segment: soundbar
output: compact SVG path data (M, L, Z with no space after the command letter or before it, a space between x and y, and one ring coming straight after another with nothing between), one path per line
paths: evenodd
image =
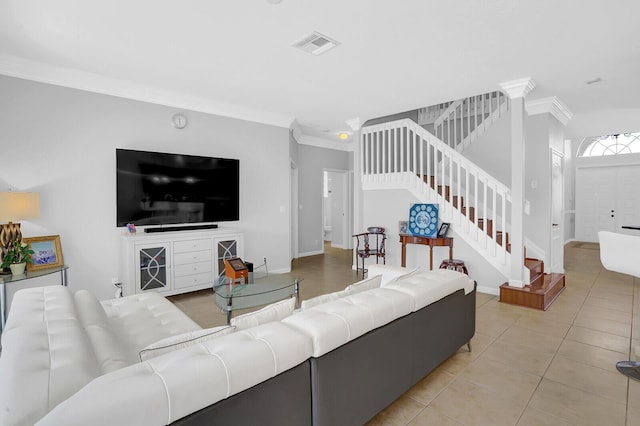
M144 231L146 233L152 233L163 232L178 231L195 230L214 229L218 228L218 224L205 224L203 225L198 225L176 226L161 227L149 228L145 228Z

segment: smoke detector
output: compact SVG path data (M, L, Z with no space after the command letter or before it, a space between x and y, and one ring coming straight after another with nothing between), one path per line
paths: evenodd
M292 46L316 56L326 52L331 49L340 45L340 43L316 31L315 31L310 34L305 36L292 45Z

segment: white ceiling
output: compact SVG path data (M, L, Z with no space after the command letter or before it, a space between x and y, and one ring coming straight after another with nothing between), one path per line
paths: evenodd
M567 128L569 137L640 130L640 1L636 0L386 0L283 0L279 5L263 0L120 0L98 1L74 0L3 0L0 4L0 74L9 75L173 106L248 119L288 127L295 119L306 136L334 140L338 131L351 130L345 121L369 119L498 89L501 83L530 76L537 85L526 100L557 96L574 115ZM290 46L314 29L340 42L341 46L316 57ZM585 81L601 78L598 84L587 85Z

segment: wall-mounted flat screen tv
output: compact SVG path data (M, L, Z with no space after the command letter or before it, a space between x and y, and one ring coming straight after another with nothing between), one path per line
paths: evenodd
M128 222L139 226L173 224L208 223L239 220L239 160L220 158L120 149L116 149L117 187L117 226L125 226Z

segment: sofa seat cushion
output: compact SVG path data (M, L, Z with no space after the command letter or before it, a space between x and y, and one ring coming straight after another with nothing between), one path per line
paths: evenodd
M132 364L138 362L137 354L112 331L110 322L101 304L92 294L85 290L80 290L74 294L75 303L80 321L84 328L90 340L100 368L100 373L104 374Z
M270 322L247 330L239 331L162 355L99 377L52 411L40 422L41 426L68 424L72 418L74 424L108 425L121 424L168 424L189 414L263 382L308 360L312 352L312 343L308 336L280 322Z
M388 284L385 288L394 290L405 293L413 297L415 304L413 311L417 311L428 305L437 301L463 288L466 295L474 290L474 281L470 279L467 275L453 270L441 269L432 271L428 270L419 270L400 278L396 281Z
M2 335L2 354L0 358L0 425L33 424L51 409L75 393L100 374L99 366L90 341L78 317L73 296L65 286L50 286L18 290L12 301L11 312Z
M163 296L155 292L146 293L102 301L101 303L109 320L111 329L120 340L129 347L130 354L137 358L140 351L145 347L159 340L178 334L201 329L201 327Z
M296 328L310 336L313 342L313 357L319 357L352 340L372 330L388 323L411 312L414 305L413 298L408 294L388 289L378 288L361 292L302 311L284 319L284 323Z

